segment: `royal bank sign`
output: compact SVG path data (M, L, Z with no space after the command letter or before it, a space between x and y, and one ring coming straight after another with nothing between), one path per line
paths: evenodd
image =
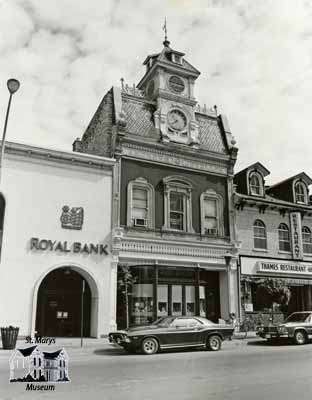
M79 242L71 242L46 239L34 238L34 237L30 239L30 250L35 251L41 251L61 253L78 253L90 255L93 254L104 255L108 255L108 245L106 244L83 243Z
M280 275L308 275L312 276L312 264L298 263L292 263L269 261L257 261L257 273L274 273Z

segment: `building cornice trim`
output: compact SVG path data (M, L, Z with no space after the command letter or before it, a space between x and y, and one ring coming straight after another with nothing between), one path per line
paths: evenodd
M115 163L115 159L91 155L82 153L74 152L67 152L60 150L55 149L38 147L26 144L19 143L13 142L6 142L5 147L5 154L28 158L39 159L51 162L63 163L91 168L100 169L111 169Z
M140 160L151 163L157 163L195 171L208 172L218 175L224 176L228 176L228 168L229 158L214 156L215 161L211 161L211 157L207 154L199 160L198 151L193 154L184 155L167 151L153 143L151 147L145 144L144 146L137 143L133 143L124 141L122 147L122 156L125 158Z

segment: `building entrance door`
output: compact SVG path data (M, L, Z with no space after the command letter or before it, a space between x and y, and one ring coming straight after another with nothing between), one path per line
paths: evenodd
M91 294L90 288L88 284L79 273L69 268L61 268L51 272L45 277L40 286L38 293L36 323L36 327L37 335L53 337L76 337L80 336L82 311L81 302L83 287L84 286L83 300L84 304L83 311L83 324L84 336L90 336Z

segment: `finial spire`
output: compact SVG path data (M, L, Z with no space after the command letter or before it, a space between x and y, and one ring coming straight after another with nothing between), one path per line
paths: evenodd
M167 21L165 16L164 26L163 24L163 30L165 33L165 39L163 43L165 47L169 47L170 42L167 37Z

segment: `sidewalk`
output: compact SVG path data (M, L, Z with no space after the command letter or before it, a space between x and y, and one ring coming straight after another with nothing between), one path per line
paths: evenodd
M83 338L83 347L81 347L81 338L56 338L56 342L50 345L37 343L27 343L26 340L18 340L16 344L16 348L23 348L35 345L37 345L45 351L53 351L57 348L63 348L63 347L67 350L73 351L79 353L89 353L99 348L110 346L107 338L99 338L101 339L93 338ZM4 350L2 347L2 342L0 339L0 356L7 356L15 350Z
M56 348L64 348L72 353L83 354L93 353L95 349L108 348L112 348L107 338L83 338L83 347L81 347L81 342L80 338L56 338L56 343L51 345L43 344L38 343L37 345L45 351L52 351ZM240 344L247 344L248 340L255 339L259 339L255 332L248 332L246 339L242 333L235 333L232 338L232 341L227 341L225 342ZM23 348L28 347L35 344L26 343L26 340L18 340L15 348ZM2 349L2 343L0 339L0 356L7 356L14 350L6 350Z

